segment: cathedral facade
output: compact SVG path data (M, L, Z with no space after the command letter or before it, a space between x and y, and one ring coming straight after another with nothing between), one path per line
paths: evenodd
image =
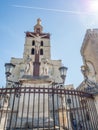
M6 72L6 88L0 88L0 130L44 130L74 130L98 130L98 117L95 105L97 106L94 101L94 96L97 101L97 96L91 93L83 91L90 86L90 88L94 88L98 81L97 74L97 56L97 52L98 36L97 38L98 33L97 30L89 31L87 32L81 51L83 58L84 65L82 67L82 71L84 75L84 80L76 90L73 87L73 85L64 85L64 80L66 77L65 71L61 71L61 75L60 72L61 68L67 71L67 67L62 66L62 60L51 60L51 52L50 33L43 33L43 28L41 24L41 20L37 18L37 22L34 27L34 31L32 32L29 31L25 32L25 40L23 56L22 58L17 58L11 57L10 63L6 63L4 67L7 67ZM9 66L11 66L11 72L7 70L9 70ZM92 49L93 53L90 53Z
M55 81L56 82L62 82L62 80L60 76L59 69L62 65L61 60L52 60L51 57L51 49L50 38L50 34L48 33L43 33L43 28L41 24L41 20L39 19L38 18L37 23L34 27L34 32L28 32L24 33L26 34L24 47L23 58L11 58L10 64L11 63L15 65L15 69L14 67L12 74L9 78L10 80L17 81L21 81L23 85L24 84L28 83L32 84L41 83L46 83L47 84ZM37 82L36 81L37 79Z

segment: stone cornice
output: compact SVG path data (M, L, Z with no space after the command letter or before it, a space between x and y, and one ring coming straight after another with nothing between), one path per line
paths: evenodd
M34 36L36 36L36 33L35 32L28 32L29 31L25 32L26 33L26 37L33 37L34 38ZM40 36L42 36L43 38L47 38L50 39L50 34L49 33L40 33ZM32 34L34 34L32 35ZM35 35L33 36L33 35ZM44 36L44 35L46 35Z
M22 83L37 83L35 84L44 83L49 83L53 82L53 79L48 76L38 76L26 75L22 75L24 76L20 79L18 80Z

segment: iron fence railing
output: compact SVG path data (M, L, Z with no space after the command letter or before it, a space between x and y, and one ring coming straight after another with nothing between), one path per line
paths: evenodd
M45 86L43 87L26 87L8 88L4 88L0 89L0 130L51 130L93 130L98 129L98 117L93 97L92 95L84 92L74 90L58 89L53 86L46 88Z

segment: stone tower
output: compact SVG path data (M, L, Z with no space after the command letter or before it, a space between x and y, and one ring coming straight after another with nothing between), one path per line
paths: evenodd
M88 29L86 32L83 42L81 49L81 53L83 60L83 64L86 68L86 69L85 73L88 79L88 84L85 84L84 80L81 84L80 84L78 88L79 90L83 90L84 88L89 88L90 86L90 90L88 89L87 90L93 94L94 94L96 109L97 109L97 114L98 112L98 29Z
M87 71L88 69L87 73L86 73L90 81L91 80L93 82L98 83L98 55L97 57L98 53L98 29L92 29L94 30L88 29L85 35L85 36L81 49L81 53L83 60L84 65L87 66Z
M15 65L15 67L12 72L12 75L8 78L11 80L17 82L17 81L21 81L23 85L23 86L27 84L31 85L31 86L35 84L49 84L53 82L58 82L56 83L62 82L59 71L59 67L62 65L61 60L51 60L51 54L50 39L50 35L49 33L45 33L43 32L43 28L41 24L41 20L39 19L37 19L37 23L34 27L34 31L32 32L27 31L25 34L26 34L24 47L23 58L16 58L12 57L10 62ZM11 83L9 83L9 86L11 86Z
M31 88L31 87L35 89L40 88L50 88L52 87L52 83L60 83L62 82L62 78L61 80L59 69L61 66L62 65L61 60L51 60L51 56L50 49L51 51L50 44L50 34L48 33L43 33L43 28L41 24L41 20L39 19L37 19L37 23L34 27L34 32L29 32L29 31L24 34L26 34L24 47L23 58L16 58L12 57L10 63L14 65L15 66L13 70L12 69L12 73L8 78L8 80L10 80L14 82L18 82L22 83L21 88L27 87L25 88ZM46 122L48 120L49 112L50 111L52 111L51 108L49 110L49 105L51 106L51 101L48 102L49 99L50 101L50 97L48 95L42 96L44 95L40 93L36 93L36 98L32 92L30 96L28 93L26 93L24 98L24 94L21 94L19 98L18 98L17 99L15 104L14 107L14 112L15 110L16 112L19 105L18 113L17 122L17 126L18 128L21 124L21 117L22 119L23 117L23 122L22 127L24 127L27 123L26 119L27 115L28 107L28 101L29 103L29 112L28 117L29 126L31 122L32 124L32 112L33 106L32 102L35 101L34 108L34 118L33 118L35 127L37 127L37 123L36 120L38 116L39 113L40 117L40 121L41 125L43 124L43 112L45 109L44 116ZM16 87L12 82L8 82L7 85L7 87ZM13 128L15 124L15 118L17 115L14 114L12 122ZM12 108L13 96L10 100L10 108ZM43 109L43 105L41 104L45 104ZM23 98L25 101L25 104L23 100ZM18 99L19 99L19 104L18 102ZM40 110L39 108L38 106L40 106ZM23 109L24 106L24 111ZM40 94L40 98L39 97Z

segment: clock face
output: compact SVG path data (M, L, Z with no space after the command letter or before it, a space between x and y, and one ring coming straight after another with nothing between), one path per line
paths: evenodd
M94 75L95 74L95 70L93 64L90 62L85 63L87 64L89 70L88 70L90 74Z
M88 76L89 80L96 82L96 74L95 69L92 63L88 61L86 63L88 67Z
M38 28L37 27L36 33L40 33L40 29Z

